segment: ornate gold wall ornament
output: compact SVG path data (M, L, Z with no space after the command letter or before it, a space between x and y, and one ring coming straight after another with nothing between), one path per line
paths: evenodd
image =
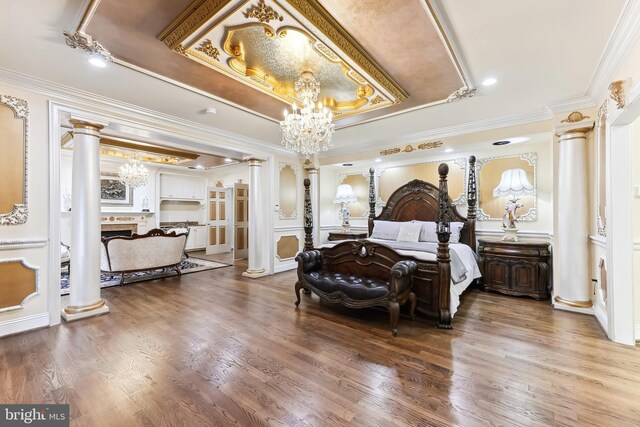
M267 6L264 0L259 0L259 4L251 6L243 15L248 19L255 18L261 23L265 22L268 23L273 20L283 21L284 18L275 11L271 6Z
M477 90L474 88L472 88L465 86L462 87L454 92L447 98L447 102L449 103L455 100L460 99L473 97L476 93Z
M615 101L618 109L622 109L625 105L624 92L624 87L623 89L624 82L623 80L619 80L611 83L608 88L611 92L610 95L611 99Z
M438 140L439 141L434 141L423 143L422 142L419 146L418 144L418 149L422 150L431 149L437 148L442 146L443 145L442 141Z
M195 48L197 50L202 52L206 55L214 59L219 61L219 58L220 52L213 44L210 39L205 39L200 46Z
M589 116L584 116L581 112L575 111L571 113L567 116L567 117L560 122L563 123L575 123L590 118Z
M441 147L443 145L442 141L438 140L439 141L433 141L422 143L415 148L410 144L402 148L395 148L387 149L380 151L380 155L391 155L401 153L401 152L408 153L419 150L427 150Z
M93 40L91 36L81 31L76 31L75 33L63 32L65 36L67 45L74 49L80 49L92 55L97 55L103 58L105 61L112 62L113 60L111 53L97 41Z
M0 212L0 225L16 225L26 223L28 218L28 149L29 127L29 110L27 101L23 99L7 95L0 95L0 107L5 106L10 110L5 117L12 122L15 120L22 120L22 124L18 124L15 126L21 128L22 134L19 141L17 139L13 140L8 132L0 142L0 147L8 153L19 153L15 148L8 145L18 144L22 146L22 152L20 156L20 161L22 168L22 173L18 176L3 176L2 184L6 190L12 181L15 185L8 189L12 195L8 197L7 193L0 193L8 199L2 200L3 204L8 202L7 207L13 205L7 213Z
M179 45L173 50L176 52L182 55L183 56L188 57L187 52L186 54L186 49L183 45Z

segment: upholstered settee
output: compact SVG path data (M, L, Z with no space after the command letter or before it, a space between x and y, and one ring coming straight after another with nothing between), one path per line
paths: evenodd
M347 241L330 248L301 252L296 258L298 265L298 279L295 288L297 298L296 307L300 305L300 289L307 289L329 302L338 303L351 308L359 308L379 306L389 309L391 327L394 337L398 332L397 328L400 312L400 305L410 301L409 315L413 318L417 299L412 290L412 276L417 268L416 262L402 259L388 247L368 242Z
M124 283L126 273L164 268L173 268L180 276L181 272L178 267L182 260L187 238L187 233L165 232L159 229L154 229L143 235L134 234L130 237L122 236L116 236L102 239L101 252L101 271L121 274L120 286Z

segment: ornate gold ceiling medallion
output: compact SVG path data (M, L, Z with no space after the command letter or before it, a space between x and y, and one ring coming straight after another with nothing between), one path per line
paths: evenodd
M302 2L295 0L235 0L198 0L158 36L169 48L186 57L253 87L288 104L295 102L294 82L304 71L311 71L322 83L319 100L341 118L398 104L409 96L324 9L316 0Z

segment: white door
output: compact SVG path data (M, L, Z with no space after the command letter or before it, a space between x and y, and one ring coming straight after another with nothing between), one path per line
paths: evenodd
M249 201L249 188L248 184L242 184L236 183L234 187L234 233L235 237L234 242L235 248L234 259L243 259L248 257L248 231L249 217L248 219L249 209L248 205Z
M219 187L208 187L207 195L208 213L208 218L206 230L207 239L206 250L206 255L229 252L229 246L227 240L227 210L226 189Z

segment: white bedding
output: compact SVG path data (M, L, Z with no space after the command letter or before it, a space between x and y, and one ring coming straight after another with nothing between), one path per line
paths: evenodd
M450 243L449 247L451 251L455 251L467 270L467 274L465 279L457 284L451 283L450 290L451 297L450 300L450 312L452 317L457 311L457 309L460 304L460 297L473 280L482 277L478 265L476 255L468 245L460 243ZM432 253L419 251L394 249L400 254L406 256L410 256L423 261L436 261L437 255ZM335 241L327 244L320 245L320 248L330 248L343 241ZM385 244L389 242L382 239L374 239L368 238L369 241L381 244Z

